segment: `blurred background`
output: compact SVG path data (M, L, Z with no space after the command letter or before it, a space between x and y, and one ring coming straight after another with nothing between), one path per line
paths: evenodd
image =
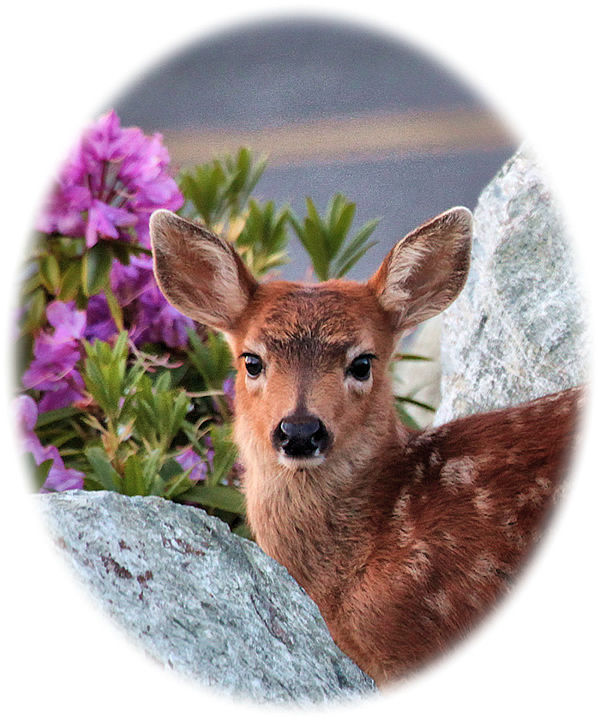
M260 198L290 203L298 215L304 214L306 195L312 196L318 209L323 211L330 196L340 191L357 204L356 226L378 216L382 219L373 237L380 242L355 267L349 276L360 279L369 275L395 241L428 218L456 204L473 207L480 191L514 150L517 144L495 115L463 84L429 58L400 42L351 25L289 20L258 25L244 26L190 48L160 64L113 103L124 125L140 125L145 132L162 131L176 169L209 160L216 154L236 151L242 144L269 156L268 167L255 192ZM300 244L291 239L292 263L281 271L287 279L303 278L308 260Z
M340 191L357 204L354 228L373 218L381 218L373 237L378 242L349 273L349 278L366 279L397 240L422 222L456 204L473 208L480 192L516 148L517 142L490 109L462 83L428 57L400 41L351 25L304 19L241 26L193 46L162 62L112 103L125 125L138 125L146 132L162 132L176 170L246 146L269 157L267 168L253 194L260 199L290 204L300 218L305 214L305 198L310 195L321 213L333 194ZM438 397L438 370L436 362L406 368L398 382L401 390L435 407ZM426 325L406 341L404 351L437 357L439 321ZM291 263L280 271L285 279L306 279L309 259L299 242L290 234ZM432 419L424 412L421 423Z

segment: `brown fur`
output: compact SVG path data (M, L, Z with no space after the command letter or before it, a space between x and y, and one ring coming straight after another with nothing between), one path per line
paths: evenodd
M413 671L462 636L501 595L525 559L546 518L560 483L573 433L579 390L566 391L514 408L456 420L441 427L412 433L397 421L387 367L399 334L408 326L443 309L458 295L467 275L471 216L463 209L454 209L419 228L395 247L368 284L334 280L314 286L275 281L253 287L240 270L241 293L249 296L243 314L203 307L210 303L204 295L195 317L234 317L224 329L237 362L235 435L246 471L244 481L248 520L261 547L285 566L317 603L337 644L380 684ZM281 419L301 409L320 418L333 438L322 464L284 465L271 444L271 433ZM158 248L157 261L176 263L159 269L156 274L183 289L194 285L192 263L177 264L174 254ZM369 383L351 382L345 372L353 356L375 353ZM259 379L247 378L241 353L259 354L266 369ZM162 214L160 236L153 234L155 246L178 232L167 216ZM163 290L176 305L180 295L169 287Z

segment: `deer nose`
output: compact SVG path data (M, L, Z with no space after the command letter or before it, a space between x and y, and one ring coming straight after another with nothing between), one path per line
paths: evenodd
M329 435L324 425L320 419L314 416L288 416L279 423L272 436L272 441L276 450L282 450L289 457L306 457L318 455L324 451L329 441Z

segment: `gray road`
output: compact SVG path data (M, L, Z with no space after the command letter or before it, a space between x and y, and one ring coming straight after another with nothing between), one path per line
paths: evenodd
M113 103L125 123L165 132L176 144L178 135L219 130L223 135L286 128L305 122L321 121L335 124L338 118L379 117L383 114L429 116L458 109L475 114L485 109L475 95L431 59L392 39L349 25L290 21L283 23L242 27L187 49L157 66ZM358 204L357 224L373 217L383 217L376 235L381 245L371 250L352 275L358 278L369 274L393 242L424 220L454 204L473 206L480 191L514 149L515 141L506 133L503 138L492 137L454 146L451 138L433 153L425 141L420 148L417 135L409 150L386 147L366 154L336 153L313 161L310 146L299 148L295 158L270 165L256 191L262 198L291 203L297 212L303 212L305 195L311 195L321 209L334 192L341 191ZM285 277L302 277L308 261L303 251L292 244L293 263L285 270Z

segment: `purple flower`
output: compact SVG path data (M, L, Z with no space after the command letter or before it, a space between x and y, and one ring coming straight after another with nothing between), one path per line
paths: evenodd
M111 270L111 284L113 291L121 306L126 310L131 340L137 345L148 343L163 343L172 348L184 348L188 340L186 329L193 326L193 321L181 314L169 304L157 286L153 271L152 259L148 257L133 257L128 266L115 261Z
M234 412L235 394L235 379L232 377L230 377L225 379L222 387L226 402L229 409L232 413Z
M86 311L77 311L74 301L67 302L53 301L46 307L46 317L51 326L55 328L54 338L58 342L68 341L81 338L86 324Z
M45 233L57 232L73 237L85 236L87 248L95 245L101 237L125 240L135 239L144 246L149 247L148 221L152 211L158 208L177 210L183 205L183 197L174 180L168 173L169 155L162 143L162 135L147 136L138 128L121 128L120 121L115 111L110 111L85 130L80 141L73 150L59 175L57 183L38 219L37 229Z
M40 490L41 492L60 491L83 488L84 474L74 469L66 468L57 448L53 446L43 447L34 430L38 414L38 409L33 399L26 395L21 395L15 401L17 421L23 432L25 451L32 454L35 462L38 466L49 460L53 461L44 484Z
M118 330L112 317L105 294L102 292L89 298L87 308L87 324L85 329L84 336L90 343L97 339L104 341L109 341L113 336L117 334Z
M212 469L214 460L215 453L213 444L210 436L205 436L205 444L207 448L206 458L210 468Z
M139 345L146 343L163 343L172 348L182 348L187 345L188 339L186 328L193 326L193 321L181 314L168 303L157 286L153 284L139 296L137 303L137 311L134 322L136 326L131 338Z
M203 480L207 477L208 468L207 463L196 453L189 447L175 457L175 459L185 471L192 469L189 475L190 480L197 481Z
M139 257L133 256L127 266L118 261L114 261L111 270L110 277L111 287L121 306L126 307L141 295L150 287L156 284L153 273L152 259L149 257Z
M74 302L53 301L46 309L47 319L54 328L54 332L40 331L35 337L33 351L35 357L23 376L22 381L25 388L32 388L44 392L39 409L43 412L68 406L84 398L84 383L80 373L74 368L81 355L79 340L84 332L86 320L86 312L77 310Z

